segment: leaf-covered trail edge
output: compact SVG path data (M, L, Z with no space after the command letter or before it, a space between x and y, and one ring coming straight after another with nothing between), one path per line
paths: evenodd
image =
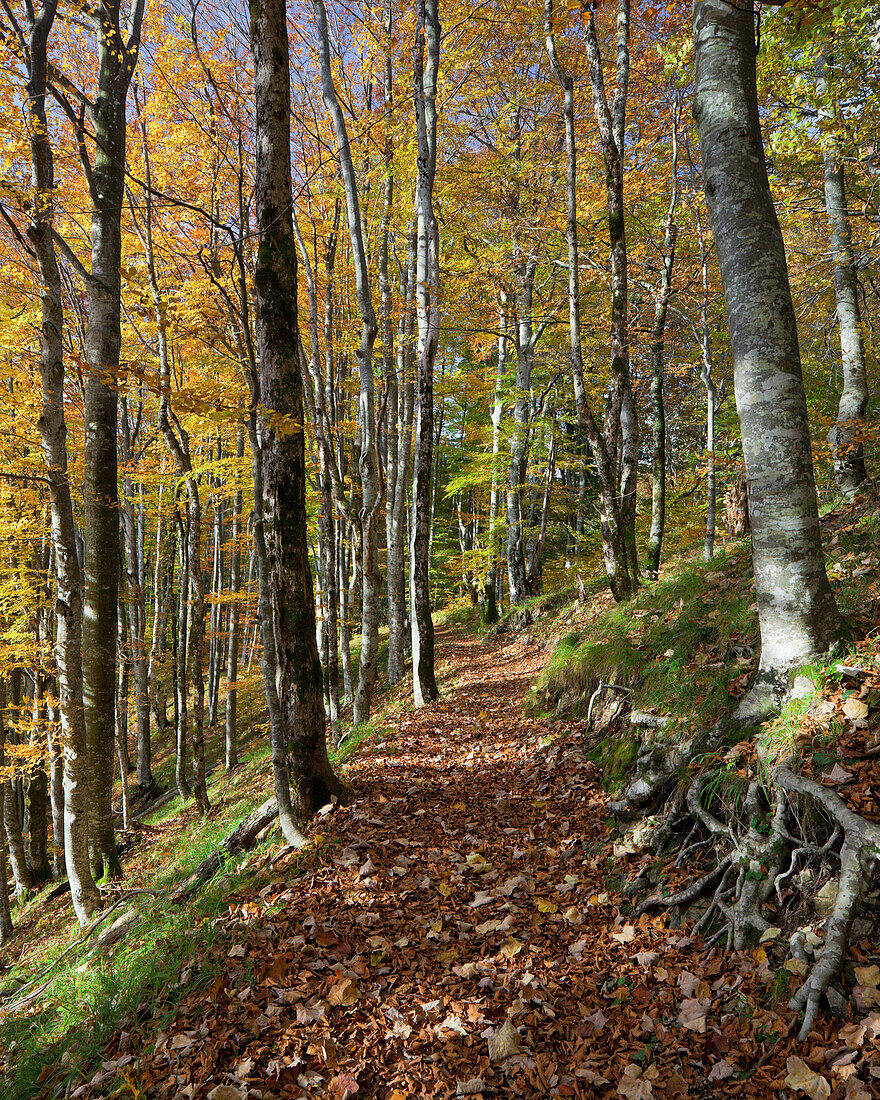
M258 891L233 895L214 946L225 954L222 972L207 990L198 984L199 958L184 966L180 982L193 984L168 1028L158 1032L146 1005L141 1021L129 1019L107 1048L101 1070L72 1094L84 1098L110 1095L127 1081L134 1095L220 1100L301 1097L404 1099L423 1096L674 1097L808 1095L858 1098L880 1095L876 1062L880 1014L844 1023L822 1018L807 1044L794 1044L786 999L800 978L771 968L764 949L728 955L668 925L667 916L631 918L629 903L609 889L627 869L610 845L607 800L584 750L580 726L526 717L523 697L548 656L525 639L502 636L485 643L447 631L437 637L446 690L436 705L406 715L378 741L366 741L349 766L352 801L315 818L313 859L278 863L273 879Z

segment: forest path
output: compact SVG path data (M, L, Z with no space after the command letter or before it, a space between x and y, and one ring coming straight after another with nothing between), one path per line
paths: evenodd
M351 762L352 802L315 819L316 851L278 867L269 884L234 896L215 945L224 964L212 986L186 995L169 1029L115 1040L104 1057L108 1081L123 1064L148 1096L235 1100L297 1096L394 1100L462 1095L548 1097L771 1095L785 1064L785 1039L774 1050L775 1070L767 1064L742 1083L736 1070L756 1063L787 1024L777 1012L758 1010L747 995L758 964L712 953L658 919L625 920L619 897L606 893L606 876L622 870L605 845L606 801L575 732L523 714L523 697L547 655L510 636L483 643L446 631L437 638L442 699L422 711L408 713L381 738L366 741Z

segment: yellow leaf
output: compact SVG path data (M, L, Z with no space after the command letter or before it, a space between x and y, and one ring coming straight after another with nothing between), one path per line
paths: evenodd
M511 959L521 951L523 947L523 943L512 937L499 949L506 958Z

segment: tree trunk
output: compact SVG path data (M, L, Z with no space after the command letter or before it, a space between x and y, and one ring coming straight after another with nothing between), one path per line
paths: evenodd
M43 882L52 875L48 855L48 781L42 749L40 731L44 715L42 676L38 668L33 670L34 693L32 703L32 731L29 739L40 754L31 766L26 781L26 795L28 830L27 857L33 879L37 882Z
M418 0L413 79L418 149L416 193L417 229L416 296L418 328L417 403L413 467L412 520L410 539L410 597L414 703L418 708L439 697L434 666L434 633L429 586L433 429L433 375L440 334L440 297L439 228L434 209L434 185L436 172L437 138L436 95L441 35L438 0Z
M243 497L240 481L239 468L244 455L244 423L238 423L236 434L236 467L231 534L230 573L230 591L231 599L229 619L229 635L226 672L227 686L225 713L225 768L228 773L238 765L237 699L238 695L237 687L239 655L241 638L241 609L240 605L241 587L241 529Z
M65 865L64 834L64 755L59 735L61 730L61 713L59 707L53 705L50 717L48 739L48 752L50 775L50 796L53 838L52 857L52 869L53 877L59 877L64 873Z
M498 602L498 538L497 531L500 496L498 462L499 462L503 408L504 376L507 354L507 320L508 298L507 292L502 289L498 313L499 331L497 343L495 391L490 415L492 426L492 477L490 493L488 530L487 537L488 561L484 585L482 617L484 623L489 624L497 622L499 618Z
M10 784L6 781L0 781L0 945L4 944L13 934L7 874L7 845L4 825L6 808L10 798ZM5 766L5 723L4 718L5 684L0 683L0 769Z
M416 267L416 227L414 223L408 233L406 262L399 267L401 311L398 328L396 428L397 435L396 452L397 465L393 485L393 497L389 491L391 505L387 539L387 581L389 612L389 643L388 676L389 684L397 683L404 676L405 662L407 612L406 560L407 534L407 501L410 476L414 406L414 390L412 376L414 306Z
M116 646L119 574L119 520L117 442L118 369L121 344L121 215L124 192L127 94L138 56L144 0L137 0L128 17L128 30L122 31L119 0L99 0L94 16L98 56L97 97L89 112L94 131L94 164L88 166L84 136L79 145L91 199L91 270L84 282L90 306L83 348L88 369L84 390L85 441L83 483L85 545L83 639L83 695L89 756L90 845L97 876L110 879L122 875L115 844L111 806L115 743Z
M823 148L825 205L831 233L830 241L841 352L843 381L836 422L829 433L828 440L832 453L835 480L840 491L851 497L867 477L862 437L869 396L862 333L862 325L858 294L858 281L854 259L843 161L835 134L824 135ZM826 56L823 65L824 71L821 80L821 90L827 93L827 75L833 75L832 59Z
M256 296L255 322L260 376L252 381L252 410L259 405L273 415L264 419L259 452L255 451L255 530L260 566L261 612L263 616L264 672L272 731L272 757L281 828L288 843L301 844L304 840L297 823L343 792L327 756L321 668L317 649L314 595L308 557L303 393L297 320L296 245L293 229L290 163L290 90L287 24L284 0L255 0L251 7L251 41L255 70L256 171L254 204L258 241L254 281Z
M150 710L148 668L145 638L146 598L141 578L141 557L134 506L134 490L128 467L132 459L132 442L129 424L127 400L121 397L121 427L123 478L122 526L124 538L126 575L129 602L128 639L135 680L137 746L137 784L144 789L153 785L150 731Z
M777 704L787 689L790 670L822 654L847 632L827 579L823 557L796 323L790 292L784 246L769 187L757 105L753 0L734 7L724 0L702 0L694 5L696 84L694 108L703 160L706 196L719 262L730 329L736 399L741 426L752 529L752 552L762 646L758 679L739 711L758 714Z
M124 653L126 631L121 613L120 618L120 656L118 664L118 678L116 708L116 746L120 780L123 829L129 829L130 808L128 778L130 767L128 748L129 696L129 671L130 661Z
M697 214L697 225L700 251L702 283L701 322L698 334L701 350L700 378L706 390L707 400L707 435L706 439L707 459L707 506L706 529L704 544L704 561L713 560L716 523L716 473L715 450L715 420L717 400L717 387L712 376L713 366L711 340L708 318L709 292L708 271L708 259L702 224L698 209ZM748 508L746 499L744 509L745 527L748 519Z
M47 43L57 7L52 1L43 4L31 28L28 94L34 198L28 236L37 254L41 279L42 311L40 368L42 385L42 407L39 425L47 474L55 568L55 656L61 717L61 738L64 744L64 851L73 907L78 920L84 927L101 903L89 862L88 784L89 774L83 704L82 635L82 582L68 471L64 409L63 318L63 294L52 230L55 179L45 106L47 71ZM6 813L12 806L11 799L6 799Z
M563 116L566 138L566 175L569 321L572 377L578 421L590 444L600 484L600 523L604 561L613 597L620 602L630 598L638 583L638 565L635 556L634 530L637 429L631 397L627 327L627 262L623 200L622 145L629 71L628 41L629 13L628 0L618 0L618 91L613 115L607 101L598 38L592 12L588 19L586 40L593 99L606 171L606 196L611 244L612 302L612 391L603 435L592 410L585 387L579 312L579 270L577 204L577 150L574 111L574 85L572 76L563 69L555 49L552 0L545 0L545 42L555 77L563 91ZM631 501L624 501L623 493L630 493Z
M361 486L362 621L358 684L354 700L353 721L356 728L369 720L377 673L379 605L381 594L381 578L378 566L378 530L381 499L376 438L375 407L372 354L378 330L374 307L362 227L360 200L345 118L339 103L332 75L329 34L324 0L311 0L318 34L319 58L323 100L333 123L338 149L339 170L345 192L347 217L355 275L357 298L362 324L360 345L357 354L360 387L358 407L358 419L360 442L358 461Z
M178 547L180 574L175 632L176 647L175 658L175 732L176 740L175 763L175 781L181 800L188 800L192 793L187 775L188 765L188 664L187 658L189 637L187 627L187 616L189 573L189 552L188 523L178 514L176 518L178 534Z
M655 293L655 305L650 354L651 366L651 400L653 424L652 501L652 517L646 561L646 571L656 577L659 571L665 523L666 499L666 437L665 406L663 389L664 372L665 329L671 291L677 232L675 217L679 192L677 175L678 165L678 126L680 107L676 97L672 126L672 180L671 195L665 223L661 273Z

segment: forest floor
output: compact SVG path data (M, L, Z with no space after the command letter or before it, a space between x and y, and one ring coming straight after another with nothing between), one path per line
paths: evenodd
M110 1042L66 1093L80 1100L102 1097L255 1100L285 1097L402 1100L418 1097L769 1097L880 1097L879 945L862 938L852 949L866 999L848 1019L821 1017L806 1044L795 1043L787 1000L801 976L771 964L772 943L731 955L671 926L668 914L636 917L621 890L631 853L615 843L607 797L583 739L583 723L530 717L523 703L549 654L533 635L499 635L482 642L448 628L437 635L441 700L420 712L403 710L358 747L344 771L353 799L315 819L310 849L287 857L278 846L252 858L259 864L204 922L211 938L181 960L172 1003L153 993L119 1023ZM55 1071L42 1074L50 1096Z

